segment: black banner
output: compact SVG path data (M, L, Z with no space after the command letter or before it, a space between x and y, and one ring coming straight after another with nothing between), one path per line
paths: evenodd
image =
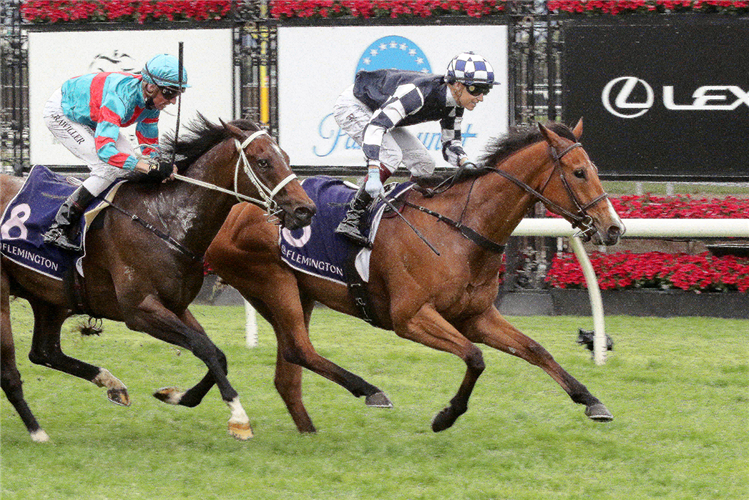
M671 15L656 19L630 17L565 22L563 62L563 120L573 126L580 117L584 118L583 144L599 168L601 177L609 179L680 181L749 181L749 19L719 18L713 16Z

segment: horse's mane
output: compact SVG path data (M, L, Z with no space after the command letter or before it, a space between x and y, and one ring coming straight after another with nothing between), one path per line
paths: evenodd
M487 153L479 158L479 169L464 170L458 180L470 179L481 176L489 172L491 167L495 166L518 151L544 139L537 126L520 125L512 128L504 135L493 139L486 148ZM568 126L558 122L548 122L544 126L561 136L574 142L578 141ZM418 183L424 187L434 186L452 177L456 173L447 171L421 180Z
M222 125L213 123L198 111L197 118L189 122L185 127L188 132L187 136L180 136L175 143L173 135L167 137L162 147L162 158L170 158L175 151L175 163L180 174L211 148L225 139L232 136ZM257 131L261 128L252 121L243 119L228 122L240 129L248 131Z

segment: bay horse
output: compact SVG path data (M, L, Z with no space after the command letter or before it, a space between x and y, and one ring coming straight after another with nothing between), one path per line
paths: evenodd
M567 392L572 401L584 405L586 415L594 421L608 421L614 418L605 406L556 362L549 352L504 319L494 305L499 288L499 271L502 261L502 247L525 214L539 199L552 211L565 217L597 244L614 245L625 229L602 187L596 169L578 140L582 133L582 119L572 131L562 124L541 125L529 131L514 130L491 147L491 152L482 159L484 166L474 172L464 172L449 188L436 195L411 189L402 214L440 253L432 252L400 218L382 218L374 240L367 286L377 326L394 332L399 336L460 357L468 368L455 397L433 418L432 429L436 432L449 428L466 410L471 393L485 365L478 342L509 353L543 369ZM362 317L344 285L293 270L280 259L278 228L266 223L259 209L243 203L234 207L205 256L218 275L242 294L273 327L278 343L275 385L300 432L316 432L302 400L302 366L343 386L370 406L391 407L390 401L378 388L320 356L311 343L308 330L315 301L347 315Z
M249 419L227 377L227 360L187 308L201 288L204 270L202 257L233 206L243 197L264 206L260 209L281 225L298 228L309 224L316 208L292 173L287 156L270 136L250 121L238 120L217 125L200 116L188 126L191 136L170 143L176 154L179 178L187 182L175 181L163 184L126 183L120 187L112 204L116 206L105 209L87 233L86 253L81 264L85 278L81 295L86 301L84 312L92 317L123 321L128 327L190 351L208 366L208 373L198 387L218 385L222 399L230 408L229 433L240 441L253 437ZM64 282L36 273L2 256L0 292L2 343L2 388L24 423L34 441L49 440L24 400L21 378L16 365L8 296L13 295L29 300L34 316L33 339L29 357L31 361L82 378L107 389L107 396L113 403L128 406L130 399L125 385L107 370L66 356L60 348L61 325L69 316L82 311L72 309ZM21 179L0 175L0 214L23 185ZM165 402L172 403L170 389L153 394ZM147 222L152 230L135 223L136 219ZM190 407L190 394L181 403Z

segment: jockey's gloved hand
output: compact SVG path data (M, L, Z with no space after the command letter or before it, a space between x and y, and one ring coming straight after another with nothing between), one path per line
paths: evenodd
M168 178L172 175L173 171L173 167L171 162L165 161L160 161L155 158L148 159L149 168L147 176L155 181L162 181Z
M368 177L364 187L365 191L372 197L377 197L381 193L383 189L383 185L380 179L380 171L378 166L369 165L368 170Z
M467 170L473 170L478 168L476 164L472 162L467 160L468 161L464 161L461 165L461 168Z

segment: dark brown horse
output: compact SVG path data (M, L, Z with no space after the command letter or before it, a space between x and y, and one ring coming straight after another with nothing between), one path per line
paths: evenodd
M544 348L508 323L495 308L502 247L528 210L540 199L552 211L563 215L598 244L616 244L624 228L602 188L595 166L577 141L582 132L582 121L571 131L560 123L525 132L516 131L492 146L494 152L483 159L485 167L456 181L453 186L431 197L412 189L402 214L439 250L439 257L399 218L382 219L376 235L370 261L368 290L379 327L395 331L398 336L459 356L468 366L464 379L448 406L438 413L431 424L434 432L449 428L467 409L468 399L485 365L478 342L519 357L545 370L593 420L606 421L614 418L604 405L559 365ZM245 203L235 207L205 256L224 281L238 289L273 326L278 342L275 383L300 432L315 432L302 400L301 371L303 366L339 384L371 406L390 406L388 398L377 388L320 356L309 341L308 328L315 300L345 314L362 317L343 285L292 270L280 259L278 229L264 221L262 211Z
M82 296L87 298L86 314L125 322L128 327L189 350L208 366L208 374L196 387L218 385L222 398L230 408L229 433L238 439L247 439L253 436L248 417L227 377L227 358L213 343L188 309L203 281L203 255L231 209L242 197L263 198L255 201L272 213L275 221L288 227L302 227L309 224L316 208L294 177L286 156L271 137L251 122L241 120L217 126L200 117L190 128L191 136L176 143L177 164L182 177L193 179L204 185L178 181L155 185L127 183L120 187L113 203L122 210L105 209L99 217L103 219L88 232L86 255L82 263L85 279ZM1 271L2 387L35 441L45 441L49 438L41 428L24 400L11 331L9 295L28 299L35 317L30 361L80 377L106 389L109 400L122 405L131 404L126 387L107 370L66 356L60 349L60 329L65 319L75 312L69 306L69 294L62 282L31 271L3 257ZM22 186L21 179L0 175L0 213ZM174 390L166 389L154 394L162 401L190 406L191 394L183 394L175 401ZM122 211L136 216L150 224L154 231L136 223Z

